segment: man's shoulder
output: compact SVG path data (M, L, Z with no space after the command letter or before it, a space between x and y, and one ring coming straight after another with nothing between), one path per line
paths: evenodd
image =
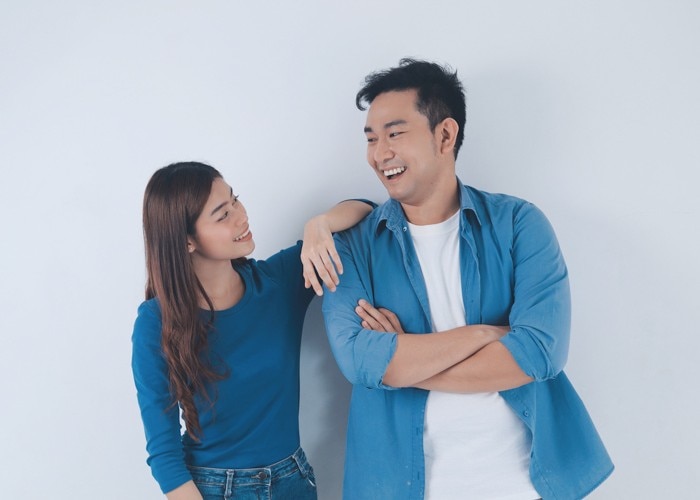
M382 248L386 243L387 223L397 217L396 210L401 210L399 204L390 199L378 206L356 225L350 228L335 234L336 244L341 248L345 248L353 253L366 253L377 247Z
M482 190L467 185L463 185L462 190L462 209L471 209L475 214L478 220L481 225L492 225L501 228L503 224L510 225L515 223L523 217L532 213L541 214L539 210L534 204L529 201L519 197L502 193L495 193Z
M375 232L382 222L388 218L390 213L394 210L392 200L388 199L374 208L364 219L354 226L336 234L344 237L369 235L370 236Z
M464 191L475 206L477 213L479 209L490 210L501 208L516 208L525 205L531 204L529 201L513 195L502 193L496 193L478 189L470 185L462 184Z

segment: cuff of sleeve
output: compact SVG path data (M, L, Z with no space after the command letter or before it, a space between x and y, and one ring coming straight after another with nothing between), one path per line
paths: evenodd
M397 343L397 334L391 333L378 332L372 330L362 329L358 334L354 347L357 366L355 368L360 380L359 382L366 387L390 390L398 389L382 383L383 377L396 349Z
M536 353L534 358L528 347L521 340L518 334L515 334L512 330L499 340L508 350L522 371L527 375L540 382L543 378L537 374L537 365L536 358L539 353Z
M156 479L163 494L166 494L192 480L192 477L187 469L185 469L173 475L168 475L164 478L162 473L153 470L153 475Z

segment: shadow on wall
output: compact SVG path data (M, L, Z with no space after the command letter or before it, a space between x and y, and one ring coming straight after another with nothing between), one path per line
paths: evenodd
M317 481L319 500L334 500L342 497L342 485L346 429L351 387L338 368L330 350L321 313L321 299L315 299L307 312L303 334L301 353L301 383L300 426L301 442L314 469Z

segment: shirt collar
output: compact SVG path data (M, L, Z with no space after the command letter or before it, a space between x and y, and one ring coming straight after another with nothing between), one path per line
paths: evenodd
M377 208L378 214L375 221L375 233L379 232L381 228L386 227L390 229L401 228L405 226L407 222L402 208L399 202L393 199L389 200ZM457 178L459 188L460 204L460 210L463 214L470 210L474 214L476 222L481 226L481 221L476 206L468 188Z

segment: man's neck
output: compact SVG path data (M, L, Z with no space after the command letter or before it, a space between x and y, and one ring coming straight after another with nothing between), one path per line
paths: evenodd
M410 223L417 225L424 225L435 224L443 222L453 215L460 208L459 188L456 175L450 181L446 182L444 187L438 187L431 197L418 205L401 204L407 219Z

